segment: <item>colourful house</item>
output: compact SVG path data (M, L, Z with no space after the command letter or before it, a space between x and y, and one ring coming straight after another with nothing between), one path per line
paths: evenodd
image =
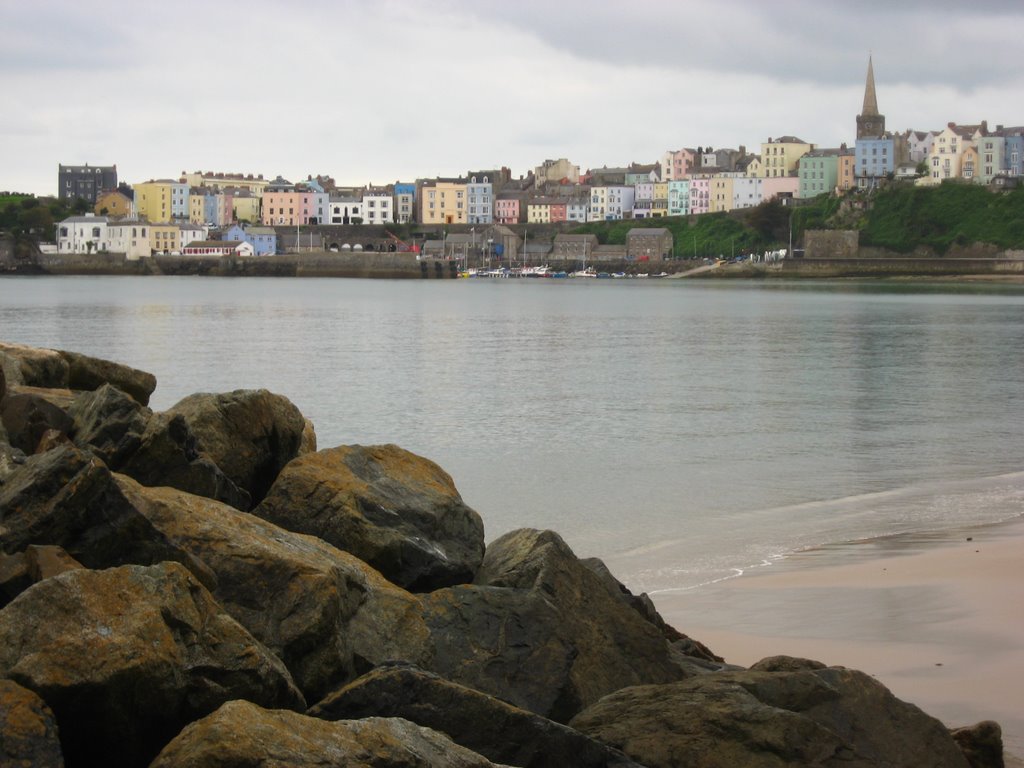
M842 149L817 149L810 152L801 157L798 164L799 189L798 198L807 199L830 193L839 186L839 160Z
M813 144L793 136L784 136L776 139L769 138L767 142L761 145L761 178L789 176L796 176L799 158L815 148Z
M690 214L701 214L709 212L710 208L711 186L711 176L702 174L698 176L691 176L689 189L690 197L689 205L690 209Z
M185 221L189 216L189 188L187 184L171 180L153 180L133 185L136 215L153 223L164 223L176 220Z
M419 221L424 224L467 224L467 197L466 184L460 180L454 179L437 179L424 182L420 190L420 216Z
M496 198L495 203L495 219L498 224L513 224L520 223L520 217L521 201L518 195L511 193L499 193Z
M134 211L134 200L121 190L110 190L101 193L97 198L94 208L95 214L108 216L112 219L125 218L132 216Z
M681 179L667 182L668 188L668 208L667 215L672 216L682 216L689 215L690 211L690 179Z

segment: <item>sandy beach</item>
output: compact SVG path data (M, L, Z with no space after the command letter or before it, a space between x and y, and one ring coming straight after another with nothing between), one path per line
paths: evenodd
M829 664L859 669L876 677L900 698L916 704L951 727L992 719L1002 724L1006 752L1024 756L1024 519L1010 523L922 536L900 536L808 551L733 579L687 591L652 595L667 622L706 644L727 661L746 666L766 656L781 654L811 658Z

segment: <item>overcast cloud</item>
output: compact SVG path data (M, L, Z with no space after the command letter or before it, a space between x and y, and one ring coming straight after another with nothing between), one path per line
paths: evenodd
M0 128L0 189L54 194L58 163L117 164L120 179L130 183L196 170L235 171L298 179L321 172L344 184L382 183L506 166L519 176L548 158L567 157L583 168L657 161L665 150L697 145L756 149L771 136L795 135L824 147L853 142L869 54L873 56L879 105L890 130L941 128L948 122L1024 125L1024 90L1016 51L1024 28L1024 4L1016 0L860 0L856 3L805 0L613 3L602 0L377 0L254 0L245 3L180 0L171 6L112 0L84 3L0 0L0 77L5 101Z

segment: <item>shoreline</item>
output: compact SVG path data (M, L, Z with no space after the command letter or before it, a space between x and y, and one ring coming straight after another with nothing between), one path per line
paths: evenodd
M1007 754L1024 755L1024 692L1018 676L1024 667L1024 568L1024 516L1002 523L924 534L906 534L824 547L794 554L763 569L687 591L651 595L666 621L733 663L748 666L765 657L778 654L811 658L827 664L859 669L875 677L901 699L914 703L952 728L990 719L1001 723Z

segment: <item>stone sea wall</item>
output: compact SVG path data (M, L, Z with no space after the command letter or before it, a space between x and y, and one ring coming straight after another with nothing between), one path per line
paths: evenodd
M953 731L861 672L791 657L771 657L748 669L728 664L701 643L666 624L646 595L634 595L597 559L579 559L556 532L521 528L485 545L483 518L463 502L450 475L434 463L394 445L317 447L314 427L288 399L261 389L189 396L162 413L147 407L156 377L123 365L82 355L0 342L0 764L43 766L351 766L648 766L809 766L975 768L1002 765L1001 729L992 721Z

